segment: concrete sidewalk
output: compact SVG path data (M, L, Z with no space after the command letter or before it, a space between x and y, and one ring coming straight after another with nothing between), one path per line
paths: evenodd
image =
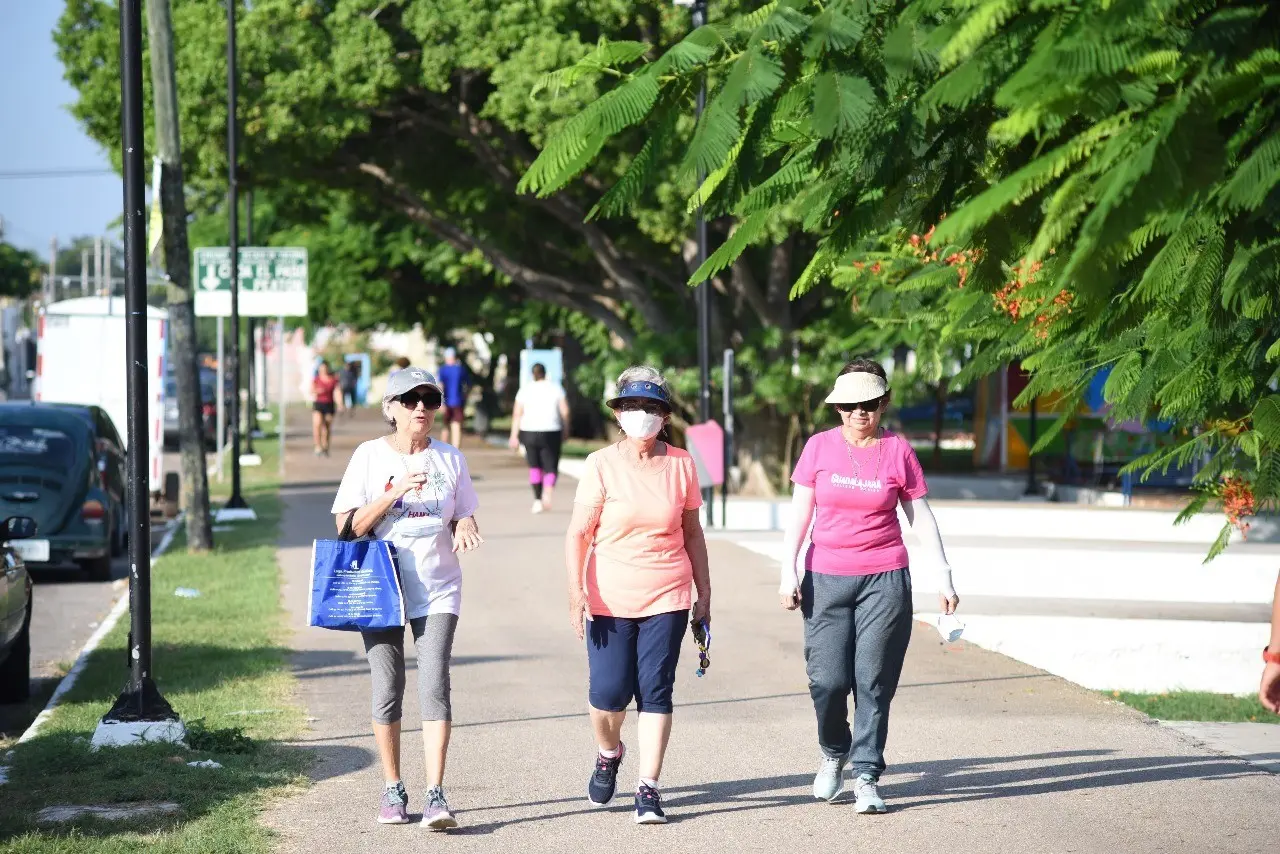
M715 633L710 674L697 680L691 644L681 666L674 731L662 783L671 826L636 827L625 796L607 810L591 809L584 795L595 749L586 717L585 654L567 625L562 544L573 483L568 481L554 513L533 517L521 458L472 443L466 449L482 503L478 517L486 546L463 560L467 583L453 666L454 734L446 789L463 826L448 837L425 839L418 826L379 826L374 821L382 781L369 728L369 681L358 636L305 627L311 539L334 531L328 509L347 457L356 443L379 433L373 417L338 423L332 460L292 455L280 549L300 693L314 721L300 744L316 749L315 785L301 796L271 805L265 816L285 852L418 852L431 845L461 851L804 851L856 849L883 852L1219 851L1236 853L1274 851L1280 839L1280 780L1242 762L1220 756L1124 707L1027 666L963 643L944 649L931 629L918 624L895 707L883 791L892 811L881 817L858 817L846 798L834 805L814 802L809 791L818 756L802 658L800 620L776 606L774 562L726 541L711 541ZM404 770L413 812L420 811L423 783L414 676L408 685ZM637 761L627 759L619 782L633 786ZM633 720L623 738L634 744Z

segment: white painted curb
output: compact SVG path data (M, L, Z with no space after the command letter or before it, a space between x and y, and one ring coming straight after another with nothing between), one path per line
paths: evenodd
M89 638L81 650L73 666L60 682L46 705L16 743L21 744L35 737L50 717L64 695L72 689L86 666L90 654L94 651L105 636L112 630L123 614L127 612L129 605L129 594L127 589L116 601L108 615ZM151 556L152 564L167 551L180 527L185 514L179 513Z

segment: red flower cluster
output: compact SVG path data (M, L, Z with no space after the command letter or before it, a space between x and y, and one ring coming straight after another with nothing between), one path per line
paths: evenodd
M1221 490L1221 498L1222 508L1229 524L1237 528L1244 535L1250 527L1250 523L1243 520L1254 515L1255 511L1255 497L1251 485L1243 479L1237 476L1228 476L1223 479Z
M1013 278L993 295L996 309L1005 313L1015 322L1035 311L1034 325L1038 339L1045 340L1054 320L1063 312L1070 313L1074 295L1065 289L1061 290L1046 307L1044 300L1018 296L1025 286L1035 282L1043 264L1038 261L1027 266L1024 260L1012 268Z

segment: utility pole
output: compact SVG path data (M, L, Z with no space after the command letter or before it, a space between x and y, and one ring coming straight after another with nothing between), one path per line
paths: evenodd
M103 242L101 237L95 237L94 241L93 276L93 295L99 297L102 293Z
M234 390L232 398L230 417L232 440L232 493L225 507L232 510L248 510L248 505L241 492L240 378L240 335L238 294L239 286L238 252L239 246L238 219L237 158L237 78L236 55L236 0L227 0L227 108L227 125L229 248L231 303L230 310L230 327L231 349L228 361Z
M149 380L147 342L146 224L143 115L141 0L120 0L122 147L124 179L124 205L127 384L127 503L129 527L128 543L130 612L129 655L130 676L123 692L100 723L93 744L181 739L183 731L174 711L160 693L152 678L150 524L148 476L148 426Z
M89 292L89 282L90 250L87 248L82 248L81 257L80 286L81 296L87 296Z
M710 355L710 294L709 283L704 280L696 286L695 294L698 328L698 356L700 381L699 404L699 421L705 424L711 420ZM694 267L698 270L708 258L708 242L707 225L703 209L699 206L696 223L696 238L697 252ZM692 25L695 30L707 24L707 0L673 0L678 5L691 7ZM713 490L709 485L702 489L703 503L708 509L707 513L708 527L714 526L714 514L710 509L713 502ZM696 122L700 122L706 103L706 85L705 78L697 94L696 107ZM698 186L705 180L705 175L699 172Z
M110 240L103 240L103 286L100 295L110 298L113 292L113 277L111 251L111 245Z
M252 316L245 319L247 323L246 340L247 344L245 442L245 450L247 454L254 454L253 433L256 426L256 416L257 408L255 400L256 367L255 320ZM253 191L250 187L246 192L245 219L246 217L245 235L246 245L253 247Z
M202 417L202 405L196 347L197 335L195 322L181 153L170 0L147 0L150 60L156 132L157 154L161 162L160 193L171 347L179 415L182 503L185 509L187 544L189 552L207 552L213 545Z
M50 248L50 258L48 278L49 297L46 298L46 303L54 301L56 292L56 275L58 244L57 236L55 236L51 239Z

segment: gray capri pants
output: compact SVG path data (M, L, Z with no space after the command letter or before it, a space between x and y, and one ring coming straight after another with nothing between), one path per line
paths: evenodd
M451 721L449 664L458 615L441 613L410 619L409 623L417 653L418 691L423 721ZM361 632L372 676L372 721L378 724L390 724L401 720L406 679L403 626L379 631Z

